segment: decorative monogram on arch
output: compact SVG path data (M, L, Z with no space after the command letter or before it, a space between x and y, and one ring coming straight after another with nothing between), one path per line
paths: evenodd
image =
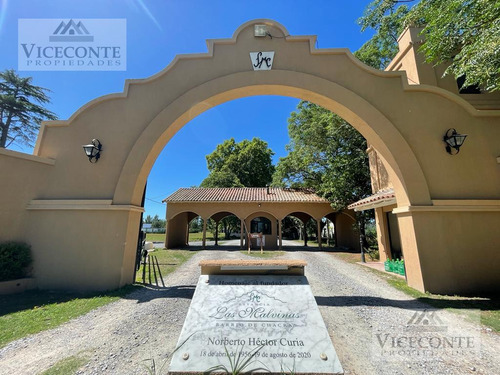
M253 70L271 70L274 58L274 51L265 52L261 51L262 52L250 52L250 56L252 64Z

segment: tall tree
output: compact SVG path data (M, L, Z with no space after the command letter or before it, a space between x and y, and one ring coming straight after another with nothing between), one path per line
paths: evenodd
M370 174L366 150L367 146L366 141L354 128L340 117L321 107L310 102L300 101L296 111L290 115L288 128L289 132L290 142L287 146L289 153L286 157L280 159L273 177L273 185L278 186L312 188L319 194L329 200L333 208L339 210L346 208L349 204L371 194ZM372 216L372 212L358 213L360 228L363 232L366 219Z
M56 115L42 106L48 104L50 100L46 93L50 90L32 84L32 77L22 78L13 69L0 72L0 147L4 148L16 143L23 145L32 146L37 136L40 124L44 120L53 120L57 119Z
M266 142L258 138L254 138L250 141L246 140L236 143L233 137L218 145L212 153L206 156L208 168L210 172L200 185L202 187L262 187L271 182L274 171L274 167L272 163L272 157L274 153L268 146ZM229 216L219 221L226 239L230 239L230 234L239 230L240 220L234 216Z
M210 172L209 176L201 183L201 186L208 187L218 187L229 187L226 185L253 187L262 187L271 182L274 169L272 162L272 157L275 153L268 147L268 143L258 138L254 138L250 141L246 139L236 144L234 137L218 145L212 153L206 156L207 162L207 166Z

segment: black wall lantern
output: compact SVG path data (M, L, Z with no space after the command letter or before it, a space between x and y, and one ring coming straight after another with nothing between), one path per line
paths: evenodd
M99 160L102 147L101 142L97 139L93 139L91 143L92 144L84 145L82 146L84 150L86 155L91 163L95 163Z
M443 140L446 144L446 150L449 154L454 155L459 153L460 148L463 144L467 135L465 134L458 134L456 130L453 128L449 128L443 138Z

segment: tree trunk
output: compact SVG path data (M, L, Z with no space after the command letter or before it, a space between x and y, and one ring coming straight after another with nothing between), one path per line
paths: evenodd
M7 118L6 123L1 123L1 126L0 126L2 133L1 131L0 142L0 148L4 148L6 147L7 137L11 122L12 122L12 113L10 113Z
M361 243L362 243L363 248L367 249L368 247L368 242L367 242L365 233L366 227L366 219L364 215L360 214L357 217L358 225L361 239L362 239Z
M5 148L6 143L7 139L8 130L6 127L2 126L1 128L0 143L0 148Z

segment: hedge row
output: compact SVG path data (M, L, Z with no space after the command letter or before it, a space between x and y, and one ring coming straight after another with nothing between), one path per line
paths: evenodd
M5 242L0 244L0 281L12 280L25 277L25 270L32 263L31 248L28 244L20 242Z

